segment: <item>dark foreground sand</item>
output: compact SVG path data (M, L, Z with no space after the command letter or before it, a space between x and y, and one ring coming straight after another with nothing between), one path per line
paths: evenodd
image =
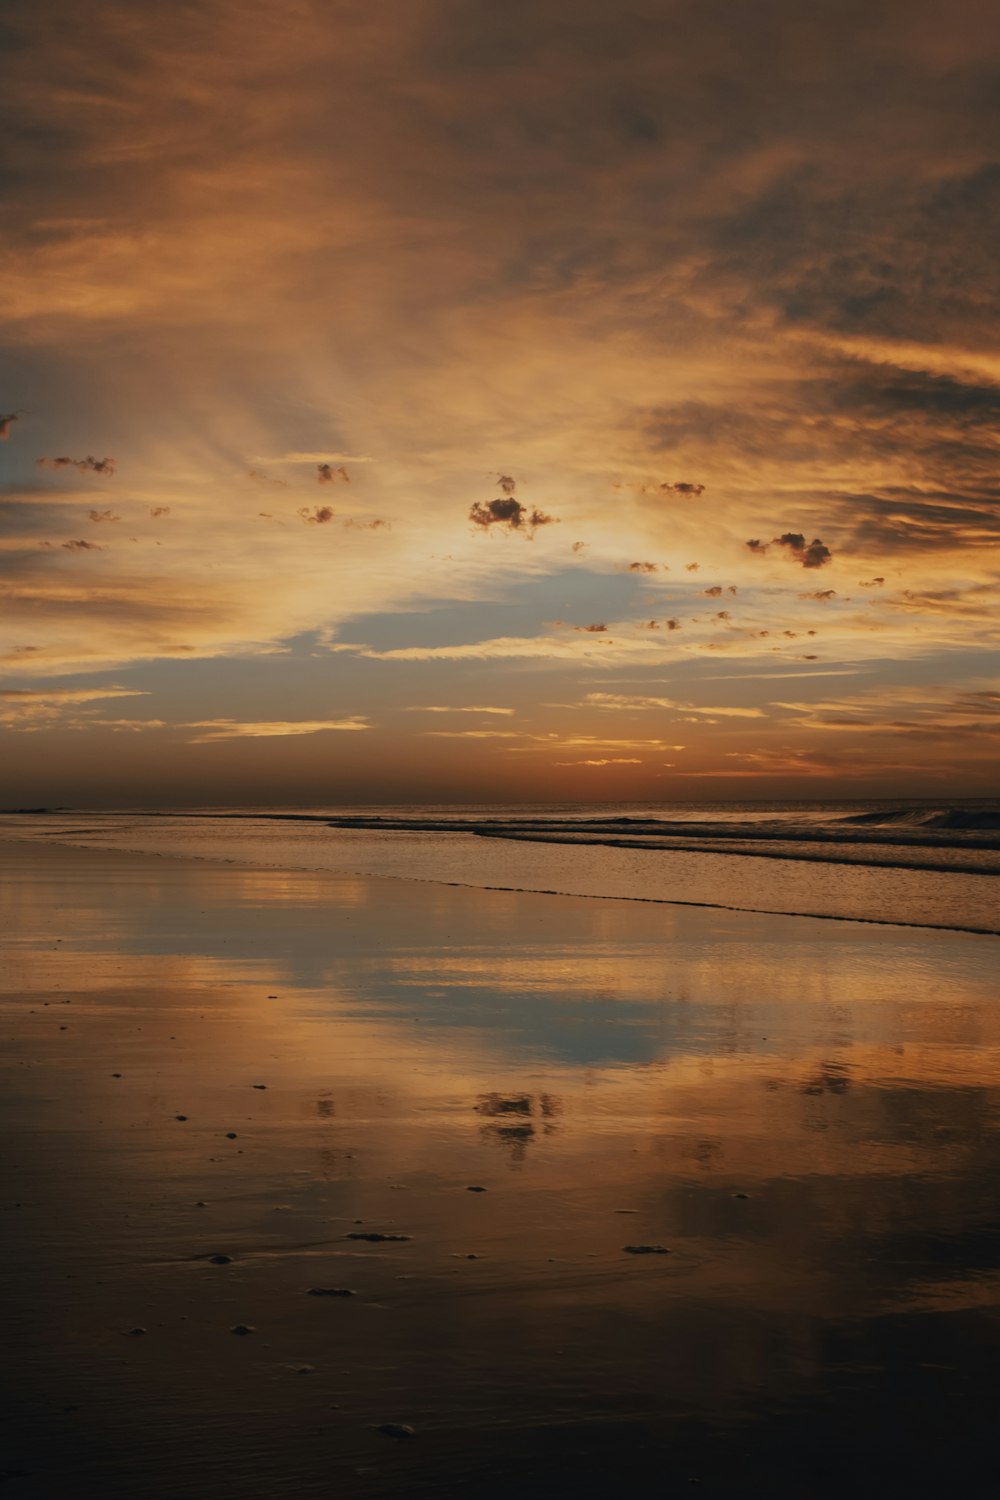
M995 998L998 941L953 934L332 877L15 843L0 845L5 960L0 1008L0 1119L5 1145L0 1186L5 1342L0 1497L98 1496L180 1500L249 1497L667 1495L993 1494L1000 1290L1000 1017Z

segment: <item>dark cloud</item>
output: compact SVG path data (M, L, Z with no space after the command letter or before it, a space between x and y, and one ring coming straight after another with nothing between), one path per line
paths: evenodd
M81 539L67 541L61 544L63 549L74 551L105 550L100 545Z
M909 609L932 615L945 615L976 621L996 620L996 588L994 583L935 590L903 590L900 596L889 599L885 602L899 609Z
M0 415L0 441L7 440L10 434L11 429L14 423L18 421L21 416L25 414L23 411L18 410L7 414Z
M898 415L912 421L916 419L947 420L963 426L983 426L992 430L1000 419L1000 385L959 379L953 376L890 364L851 360L839 365L829 382L815 382L810 391L811 398L821 410L831 410L837 415L849 414L870 416L884 420Z
M374 530L386 530L391 529L391 523L385 519L377 518L366 520L361 520L353 518L348 518L343 522L345 529Z
M664 623L668 631L675 631L681 629L682 627L681 621L675 617L665 619Z
M821 174L793 170L717 225L715 272L752 264L761 300L786 326L915 342L979 344L985 322L1000 298L1000 269L990 249L1000 233L1000 167L993 161L967 170L909 172L875 183L860 173L854 182L846 178L833 193L821 185ZM923 104L926 122L931 116L934 84L929 78ZM897 68L898 83L913 91L916 81ZM928 139L924 150L930 164L941 143ZM905 106L915 120L915 91ZM883 100L886 117L893 112Z
M685 571L694 572L700 570L700 564L696 562L685 564Z
M247 477L256 482L287 488L288 486L286 481L272 477L265 471L255 468L251 468L248 472Z
M832 552L818 537L807 544L804 533L787 532L774 538L771 544L765 544L758 539L748 540L745 544L747 549L758 555L766 553L769 545L784 547L790 555L806 569L813 569L821 567L832 561Z
M821 602L826 602L836 597L836 590L830 589L801 593L797 596L801 600L813 600Z
M636 573L651 574L657 572L658 568L655 563L646 561L644 562L638 561L629 564L628 571Z
M673 481L638 483L621 481L614 484L613 488L617 490L634 490L643 495L653 495L661 497L674 494L681 496L695 498L705 493L706 485L689 481Z
M486 528L497 526L505 527L509 530L524 530L529 537L537 527L557 522L557 518L550 516L537 509L529 510L511 495L485 503L477 502L470 509L469 518L474 524Z
M768 471L779 465L784 475L800 473L802 496L840 527L843 550L851 550L850 527L865 512L860 498L815 489L815 474L828 465L838 465L848 440L854 461L913 481L911 494L930 500L935 489L965 502L996 493L996 430L1000 415L1000 384L970 376L962 377L831 351L812 355L806 381L784 377L765 379L764 390L748 392L739 403L685 400L647 415L646 430L655 447L665 450L715 451ZM1000 181L998 177L996 234L1000 234ZM964 343L983 337L969 328Z
M492 500L485 505L479 502L474 503L470 510L470 519L478 525L486 527L496 524L505 524L515 528L522 526L525 515L525 508L513 497Z
M865 493L837 497L849 513L850 530L845 550L866 555L950 550L995 549L1000 543L1000 487L994 482L974 488L930 491L902 486L888 488L880 494Z
M777 544L787 548L791 554L803 567L811 569L821 567L831 561L832 553L821 540L815 539L807 544L804 535L800 533L787 532L775 539Z
M91 509L88 513L89 518L93 523L110 522L115 522L121 520L120 516L114 513L109 509L102 511Z
M723 591L721 586L715 585L717 586L712 586L702 591L704 597L716 598L720 597Z
M40 458L36 461L38 466L58 469L68 467L76 468L80 473L91 472L103 476L110 477L115 474L117 465L113 458L96 459L88 454L86 458L79 459L63 456L52 458Z
M587 544L582 541L575 541L572 545L570 550L574 553L578 553L585 549Z
M331 507L326 506L312 508L306 507L300 508L297 513L306 522L319 525L326 524L334 518L335 513Z
M572 627L578 631L588 633L607 633L609 626L605 623L593 623L585 625Z
M559 519L548 515L537 509L530 510L515 498L517 482L511 475L500 474L497 481L502 496L487 503L475 502L470 509L469 518L475 524L484 528L500 526L509 530L523 530L530 539L537 527L554 523ZM579 550L584 544L574 544L573 551Z
M170 514L170 506L161 505L152 507L149 513L152 518L159 518Z
M349 475L343 466L333 466L330 462L317 463L317 481L322 484L339 482L350 483Z
M883 576L877 576L869 580L859 580L859 586L867 588L880 587L885 585L885 579Z

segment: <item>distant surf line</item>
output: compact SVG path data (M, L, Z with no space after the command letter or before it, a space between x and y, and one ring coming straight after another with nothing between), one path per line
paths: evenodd
M833 864L862 868L877 868L994 877L1000 874L1000 867L959 865L927 860L904 861L890 858L854 857L827 852L777 850L764 847L733 848L691 844L669 843L607 838L585 837L557 834L506 832L487 832L477 829L471 831L478 837L499 839L514 842L530 842L583 847L604 847L664 853L676 852L808 862L818 864ZM901 847L923 847L920 843Z

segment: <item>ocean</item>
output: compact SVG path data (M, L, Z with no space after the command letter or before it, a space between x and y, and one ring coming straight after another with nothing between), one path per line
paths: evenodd
M482 888L575 895L1000 934L1000 798L949 804L897 801L566 805L429 807L193 809L165 812L33 811L0 815L0 836L213 860L255 867L303 869Z

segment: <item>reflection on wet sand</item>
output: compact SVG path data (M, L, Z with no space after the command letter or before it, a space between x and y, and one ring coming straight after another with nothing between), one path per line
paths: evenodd
M429 1494L537 1497L683 1486L721 1494L993 1493L980 1477L992 1440L1000 1263L1000 1031L987 938L266 871L79 850L11 844L0 849L9 950L0 1014L4 1038L0 1122L9 1145L0 1183L8 1325L22 1350L9 1393L5 1469L10 1495L296 1496Z

